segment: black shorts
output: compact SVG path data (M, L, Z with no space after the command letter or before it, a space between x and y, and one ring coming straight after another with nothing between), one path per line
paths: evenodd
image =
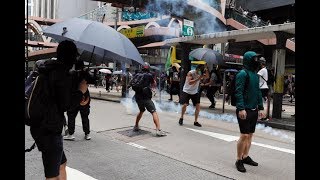
M42 158L44 167L45 175L46 178L51 178L55 177L59 175L60 165L64 164L67 160L63 150L63 140L61 135L50 135L46 136L39 136L41 137L35 139L36 144L38 148L42 153Z
M182 92L180 99L180 104L188 104L189 106L189 100L191 99L194 106L196 106L196 104L200 103L200 97L199 93L194 94L192 95L187 93L183 91Z
M257 110L246 109L247 116L245 120L239 118L239 111L237 108L236 113L238 122L241 134L247 134L254 133L258 117L258 110L256 109Z
M144 112L146 108L150 113L156 112L156 109L154 104L152 100L151 99L148 99L144 100L136 100L137 104L139 108L140 112Z

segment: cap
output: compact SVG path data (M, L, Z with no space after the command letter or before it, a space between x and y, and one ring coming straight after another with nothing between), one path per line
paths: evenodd
M260 62L265 64L266 62L265 58L264 57L260 57L259 62L260 60Z
M246 60L250 60L255 57L259 57L262 55L260 54L255 53L257 52L252 51L248 51L244 54L243 59ZM255 59L257 62L258 59L259 58Z
M150 68L150 64L147 62L146 61L142 67L144 69L149 69Z

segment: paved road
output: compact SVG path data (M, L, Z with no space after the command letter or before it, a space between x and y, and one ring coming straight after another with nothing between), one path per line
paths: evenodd
M186 115L184 127L177 124L179 116L177 112L163 111L159 110L161 128L168 133L168 136L159 138L154 135L155 131L151 115L146 112L141 121L141 128L150 133L132 137L124 136L118 132L131 129L134 122L137 107L130 100L116 103L106 101L92 100L90 118L92 141L84 141L80 116L77 117L76 142L64 141L68 162L68 167L78 170L96 179L212 179L295 179L295 133L291 131L278 130L258 125L251 150L251 157L259 163L258 167L246 166L248 173L241 173L236 170L234 165L236 154L236 142L238 135L238 126L231 115L223 116L216 114L209 117L204 112L198 121L204 126L200 128L193 126L193 116ZM42 179L43 175L40 154L36 149L30 153L26 153L26 179ZM163 106L159 105L162 109L178 109L174 103L168 103ZM26 129L26 146L30 146L32 141Z

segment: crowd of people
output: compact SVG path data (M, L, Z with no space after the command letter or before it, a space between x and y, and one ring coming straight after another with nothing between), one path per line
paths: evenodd
M54 121L51 120L49 126L30 127L31 134L35 141L39 150L41 151L45 174L46 178L66 179L66 166L67 160L63 148L63 139L68 140L75 140L75 118L80 111L85 140L90 140L90 124L89 120L91 99L88 84L97 84L97 75L91 76L88 68L85 68L83 62L77 60L78 53L75 44L70 41L62 41L57 48L57 61L50 60L44 64L51 68L49 69L53 89L53 93L52 97L58 108ZM112 85L114 77L121 79L118 83L124 83L123 79L130 79L126 85L134 90L135 94L133 98L139 108L139 112L136 117L133 131L140 131L139 123L146 109L151 114L156 128L155 135L162 137L167 135L160 127L160 119L155 106L152 100L153 94L153 89L156 87L157 81L160 81L160 89L163 90L167 81L170 97L169 101L172 101L172 95L178 95L181 106L181 114L178 121L179 126L184 126L184 114L191 98L192 103L195 109L193 126L203 127L198 121L198 117L200 112L200 101L203 91L212 104L208 108L215 108L215 94L221 90L222 84L221 72L218 67L214 66L211 70L206 64L197 65L194 69L187 72L185 82L181 82L181 67L172 66L167 77L165 73L161 73L158 77L150 71L150 63L145 63L141 70L137 70L133 76L113 76L108 74L104 77L106 81L106 92ZM235 165L237 170L241 172L247 172L243 164L248 164L254 166L258 166L257 162L253 161L249 154L250 147L253 135L255 131L257 120L265 117L263 101L268 100L273 81L270 84L273 74L266 69L266 60L252 51L249 51L244 54L243 62L244 68L237 73L231 72L227 74L227 99L230 96L229 91L232 80L235 81L236 113L240 132L240 136L237 145L237 156ZM285 83L285 91L289 92L290 96L294 97L294 77L289 75ZM63 126L68 127L65 132L65 136L62 136ZM45 119L50 117L44 117L44 122L50 122ZM57 127L53 131L52 127ZM67 117L64 114L66 111Z

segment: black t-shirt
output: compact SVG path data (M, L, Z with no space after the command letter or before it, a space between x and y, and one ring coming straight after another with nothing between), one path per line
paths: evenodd
M142 92L136 92L135 95L135 99L138 100L151 99L152 95L151 89L150 87L152 83L153 85L154 81L153 77L151 73L144 73L143 76L144 76L143 79L143 83L144 81L143 87L149 87Z

